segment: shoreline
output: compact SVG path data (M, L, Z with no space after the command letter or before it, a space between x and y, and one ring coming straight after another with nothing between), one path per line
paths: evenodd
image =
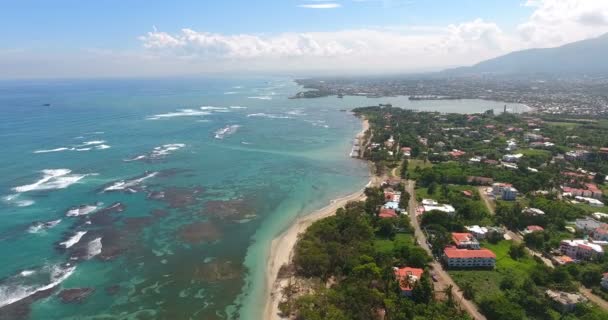
M282 298L281 290L285 284L283 280L278 277L281 267L290 263L292 259L294 249L300 234L306 231L308 227L317 221L334 215L337 210L345 206L348 202L364 200L365 196L364 189L373 183L373 177L364 188L346 196L331 200L328 205L309 214L303 216L296 219L288 229L272 240L266 268L266 286L264 293L266 296L262 319L267 320L275 320L284 319L279 316L278 306ZM369 120L363 119L361 132L357 134L357 138L362 138L369 127Z

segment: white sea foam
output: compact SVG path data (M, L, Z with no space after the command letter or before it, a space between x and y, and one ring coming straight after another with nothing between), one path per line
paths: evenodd
M54 220L46 222L37 222L33 224L28 228L28 232L31 233L37 233L41 231L47 230L52 228L59 224L61 221L61 219L57 219L59 220Z
M59 148L44 150L37 150L32 153L47 153L58 152L71 150L73 148L61 147Z
M249 99L266 100L272 100L272 97L270 96L252 96L247 98L249 98Z
M82 146L98 145L103 144L107 141L104 140L95 140L91 141L88 141L83 143Z
M249 107L241 106L229 106L230 109L246 109Z
M209 115L211 114L210 112L206 111L190 109L180 109L176 111L163 114L159 114L151 116L146 119L151 120L156 120L177 117L197 117Z
M291 117L286 115L274 114L259 113L256 113L252 114L248 114L247 117L257 117L273 119L291 119Z
M233 95L239 93L234 91L230 91L228 92L224 92L224 95Z
M90 259L98 255L102 252L102 241L101 243L102 238L96 238L88 243L87 248L87 254L86 259Z
M179 143L176 143L172 144L166 144L162 146L154 148L150 155L151 157L156 158L168 155L169 154L174 151L176 151L187 146L184 144Z
M16 187L11 190L22 193L24 192L48 190L63 189L68 187L71 185L76 183L87 176L86 174L71 174L71 170L67 169L46 169L41 171L43 175L41 179L31 184Z
M299 109L297 109L287 112L287 114L297 116L306 116L306 115L303 111Z
M99 144L101 145L97 145L95 148L98 150L102 150L111 148L111 146L104 144Z
M148 157L145 155L141 155L130 159L125 159L122 161L129 162L136 161L145 159Z
M66 216L71 217L81 216L86 215L95 211L98 209L98 206L90 205L82 205L80 206L71 208L66 212Z
M0 308L11 304L26 298L38 292L50 289L58 285L70 277L77 267L66 263L65 265L57 265L45 266L37 270L27 270L23 271L18 274L3 280L0 283Z
M35 201L28 199L20 199L21 195L22 194L13 194L3 197L2 200L6 203L20 207L25 207L33 205Z
M129 180L123 180L116 182L103 190L104 192L119 191L123 191L137 186L143 182L144 181L157 175L159 173L157 172L152 172L140 178Z
M75 151L83 152L84 151L89 151L93 149L91 148L76 148Z
M67 240L63 242L59 243L59 245L67 249L78 243L81 239L87 232L88 231L79 231Z
M215 134L215 138L218 139L222 139L237 132L240 127L240 125L230 125L216 131Z

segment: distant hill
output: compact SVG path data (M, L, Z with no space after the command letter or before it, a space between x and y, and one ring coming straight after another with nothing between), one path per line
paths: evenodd
M514 52L492 59L484 61L472 66L445 70L443 73L453 74L457 75L487 73L504 74L528 74L537 73L560 74L608 74L608 33L599 37L580 41L553 48L531 49Z

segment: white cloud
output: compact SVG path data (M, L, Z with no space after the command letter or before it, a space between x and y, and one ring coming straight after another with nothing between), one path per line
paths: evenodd
M337 3L319 3L315 4L302 4L297 6L301 8L312 9L331 9L340 8L341 6L341 4Z

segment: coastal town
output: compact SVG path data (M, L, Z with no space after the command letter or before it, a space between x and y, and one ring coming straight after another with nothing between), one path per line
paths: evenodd
M605 205L608 198L608 147L608 122L560 119L540 113L516 115L507 112L496 115L492 112L471 115L413 111L383 105L355 109L353 113L369 122L369 129L356 140L351 156L368 160L377 182L368 186L359 202L350 202L334 216L316 222L299 237L291 263L282 267L283 293L278 294L280 317L299 319L333 318L338 319L391 319L411 319L417 315L432 315L435 319L605 319L608 315L608 209ZM359 290L369 295L356 301L364 306L356 310L345 309L340 293ZM352 231L351 227L359 228L357 234L343 234L340 228ZM344 316L329 317L331 313Z
M361 96L377 98L399 96L409 96L409 100L441 100L480 99L510 103L516 103L525 105L540 113L548 115L566 115L576 117L590 117L608 114L607 108L608 100L604 93L608 90L608 78L601 76L592 77L588 76L581 77L573 76L557 77L537 75L476 75L452 77L448 74L438 74L436 75L414 75L410 77L358 78L323 78L303 79L296 81L307 90L299 92L292 98L312 98L332 96L342 97L347 96Z

